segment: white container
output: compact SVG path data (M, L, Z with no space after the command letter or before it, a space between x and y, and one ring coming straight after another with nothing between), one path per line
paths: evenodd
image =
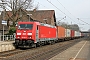
M71 37L71 30L69 29L65 29L65 37Z
M77 31L75 31L75 35L73 36L77 37Z
M77 37L81 36L81 32L79 31L75 31L75 37Z

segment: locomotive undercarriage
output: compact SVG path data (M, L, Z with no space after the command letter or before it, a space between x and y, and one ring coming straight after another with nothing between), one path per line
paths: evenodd
M53 40L46 41L42 41L35 43L34 44L34 40L21 40L17 39L16 41L15 39L15 47L18 48L18 47L21 48L29 48L33 47L36 48L37 46L41 46L49 44L51 44L51 45L55 43L55 41Z
M36 45L33 40L28 40L22 39L24 40L17 40L19 39L15 40L15 44L16 48L21 47L27 48L36 47Z

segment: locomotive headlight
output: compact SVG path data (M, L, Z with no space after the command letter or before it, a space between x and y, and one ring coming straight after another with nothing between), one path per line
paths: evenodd
M32 35L32 33L28 33L28 35Z
M29 38L31 38L30 36Z
M17 38L20 38L20 36L17 36Z
M19 38L21 37L16 37Z
M21 35L21 33L17 33L17 35Z

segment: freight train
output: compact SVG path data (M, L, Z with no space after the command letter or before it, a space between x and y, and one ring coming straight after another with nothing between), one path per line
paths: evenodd
M80 31L76 31L68 29L63 28L65 27L57 26L53 26L51 25L38 22L18 22L18 24L16 28L16 32L15 45L17 47L36 47L37 45L40 46L46 44L52 44L56 42L61 40L61 41L73 39L82 37L83 36Z

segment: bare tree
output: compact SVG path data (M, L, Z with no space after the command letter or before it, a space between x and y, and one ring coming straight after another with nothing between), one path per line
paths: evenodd
M14 24L16 20L17 22L19 18L20 19L22 16L23 15L21 10L23 9L24 10L28 9L32 9L34 5L33 6L34 1L32 0L0 0L0 1L5 2L7 2L7 6L6 4L5 8L12 12L12 16L11 18L8 14L9 20L13 21ZM18 14L18 15L17 19L15 19L16 14ZM38 5L34 8L37 9L38 9Z
M15 9L16 9L16 10L20 8L25 9L31 9L33 6L33 0L0 0L3 2L7 2L8 7L12 9L12 10Z

